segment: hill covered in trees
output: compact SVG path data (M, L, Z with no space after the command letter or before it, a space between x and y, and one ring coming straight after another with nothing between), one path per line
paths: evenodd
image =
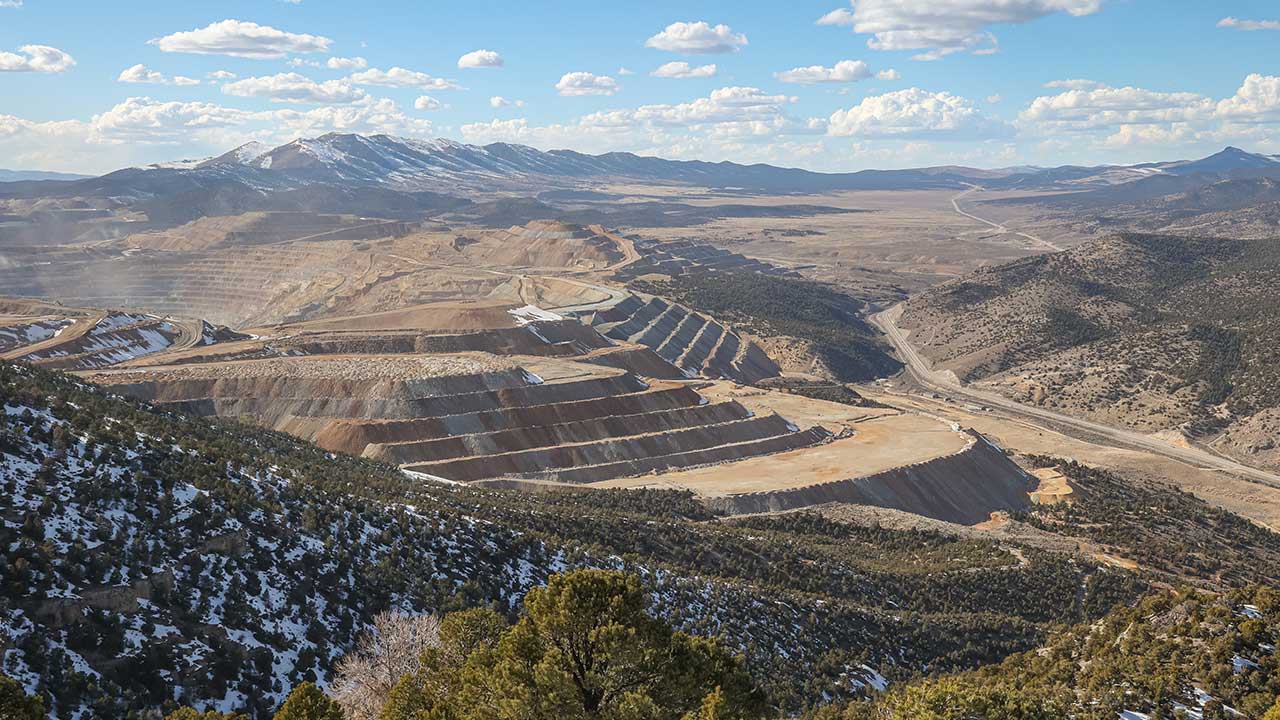
M9 503L3 508L0 615L4 673L42 700L55 717L124 717L183 705L268 718L296 686L309 681L328 690L337 664L383 611L425 614L486 607L509 623L518 621L527 592L573 567L625 569L642 581L654 614L682 632L718 639L760 682L772 712L795 711L858 695L883 682L983 666L1038 646L1056 625L1092 621L1148 592L1153 575L1108 567L1087 555L977 538L845 524L810 513L728 520L717 517L686 494L666 491L568 491L539 494L424 484L387 465L325 452L294 438L240 425L164 412L107 394L61 374L6 363L0 366L0 490ZM1206 560L1222 567L1201 580L1230 588L1274 548L1262 546L1257 555L1216 554ZM1204 530L1223 546L1249 539L1227 522ZM1209 512L1190 499L1182 513Z
M1160 718L1198 718L1214 720L1237 717L1273 720L1280 717L1280 659L1275 652L1280 636L1280 594L1272 587L1253 587L1218 596L1191 591L1160 593L1133 607L1120 609L1095 623L1081 625L1054 634L1044 646L977 671L905 685L872 700L854 702L838 712L831 708L818 714L818 718L834 720L888 720L990 718L1005 720L1050 720L1066 717L1093 720Z

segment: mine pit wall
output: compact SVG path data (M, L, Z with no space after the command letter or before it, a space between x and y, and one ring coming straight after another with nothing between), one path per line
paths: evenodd
M314 431L313 435L285 428L289 432L307 437L324 449L359 455L371 444L383 444L445 438L456 435L483 433L592 419L609 415L631 415L699 405L703 400L694 389L682 385L658 390L524 407L515 407L438 417L394 420L377 420L333 419Z
M577 358L583 361L593 364L617 368L641 376L659 380L670 379L687 379L685 373L650 349L645 347L620 347L610 348Z
M391 399L410 400L448 394L487 392L526 386L528 381L522 370L404 380L359 380L291 378L283 375L272 377L233 377L210 379L158 379L132 383L110 384L113 390L148 402L159 403L186 402L214 399L223 400L280 401L349 398Z
M734 443L662 455L658 454L610 463L540 471L520 474L526 480L576 484L582 484L680 469L686 469L732 462L766 455L790 451L823 443L831 439L831 434L818 425L807 430L792 431L789 426L784 433L747 440L738 437ZM488 484L487 479L479 484Z
M501 355L573 356L581 349L572 342L549 343L527 328L511 328L450 335L400 333L360 333L321 335L314 337L304 336L271 343L283 350L296 350L313 355L380 354L449 354L478 351Z
M703 502L713 509L730 514L742 514L785 511L828 503L850 503L890 508L954 523L973 525L990 519L990 513L997 510L1016 511L1030 507L1029 491L1035 487L1035 481L986 438L968 429L975 441L958 453L868 476L792 489L703 498Z
M338 394L334 396L311 396L213 397L165 403L171 407L196 415L230 417L251 417L265 427L283 431L300 418L338 418L397 419L426 418L495 410L510 406L539 405L559 399L576 400L617 393L635 392L644 388L641 381L629 375L567 383L513 387L490 391L426 397L401 396L397 397Z
M701 451L731 443L745 443L786 435L790 429L786 420L776 415L771 415L737 420L718 425L694 427L652 434L608 439L580 444L538 448L495 455L466 457L449 461L411 465L407 469L465 482L505 475L540 473L546 468L578 468L632 463L637 458L656 458Z
M364 451L364 456L400 465L447 460L462 457L500 454L535 448L569 444L593 442L638 435L667 432L707 425L715 425L750 418L750 412L736 401L732 401L636 415L605 416L583 421L527 427L486 433L468 434L428 440L383 444L369 444Z

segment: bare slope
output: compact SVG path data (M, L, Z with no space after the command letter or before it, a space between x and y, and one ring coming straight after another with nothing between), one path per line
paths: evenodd
M1280 318L1275 317L1280 276L1280 254L1272 242L1123 234L1096 241L1066 252L1029 259L978 272L919 295L908 302L900 324L911 331L911 342L940 370L952 370L962 379L994 388L1018 400L1148 432L1177 431L1211 443L1232 455L1272 468L1280 461L1275 443L1280 386L1276 355L1280 350Z

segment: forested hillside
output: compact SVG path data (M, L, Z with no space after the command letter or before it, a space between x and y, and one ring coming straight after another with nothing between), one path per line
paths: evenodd
M1156 594L1135 607L1118 610L1099 622L1078 626L1054 635L1043 648L1010 657L1000 664L977 671L900 687L873 701L852 703L841 712L828 710L819 717L846 720L912 720L916 718L999 718L1003 720L1051 720L1064 717L1094 720L1165 718L1197 718L1217 720L1233 717L1272 719L1280 717L1280 660L1275 647L1280 638L1280 593L1270 587L1254 587L1219 596L1187 591Z
M1102 566L1083 553L1061 553L1008 542L844 524L810 513L729 520L716 517L686 494L666 491L570 491L535 494L422 484L387 466L322 451L286 435L158 411L114 396L63 375L5 363L0 369L3 528L2 669L62 719L84 708L103 718L183 704L269 716L294 686L309 679L326 688L335 664L379 612L393 608L413 613L487 606L514 621L525 593L557 571L581 566L628 569L642 578L657 614L681 630L719 639L745 660L777 711L794 711L862 693L885 678L896 683L926 673L975 668L1037 646L1055 625L1093 620L1149 591L1149 574ZM1267 545L1255 554L1211 556L1219 569L1202 580L1230 587L1275 550ZM1204 532L1219 545L1242 542L1231 523L1214 523ZM1194 515L1208 510L1190 499L1179 511Z

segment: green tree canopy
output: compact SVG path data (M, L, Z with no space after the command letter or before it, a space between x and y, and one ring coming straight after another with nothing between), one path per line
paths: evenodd
M165 716L165 720L248 720L248 717L239 713L222 713L212 710L202 712L191 707L181 707Z
M877 702L852 703L845 712L842 720L1058 720L1072 716L1070 694L1060 690L1017 688L967 679L948 678L909 685L892 691Z
M37 697L28 696L20 683L7 677L0 676L0 718L7 720L44 720L45 712L42 699Z
M506 620L495 611L479 608L447 614L440 625L438 646L430 648L425 652L419 670L403 677L389 695L381 713L383 720L424 720L428 718L457 717L457 713L451 704L451 698L461 690L462 671L469 658L476 654L478 665L488 661L488 657L508 627Z
M765 711L764 698L738 660L713 641L680 634L647 613L648 600L639 578L621 572L588 570L554 576L546 587L530 591L525 602L525 617L504 632L493 615L484 611L447 615L441 634L441 648L429 651L422 672L406 677L392 694L383 713L383 720L684 720L743 720L760 717Z
M1277 698L1273 706L1262 716L1262 720L1280 720L1280 698Z
M274 720L343 720L344 717L340 707L311 682L304 682L294 688L284 703L274 716Z

